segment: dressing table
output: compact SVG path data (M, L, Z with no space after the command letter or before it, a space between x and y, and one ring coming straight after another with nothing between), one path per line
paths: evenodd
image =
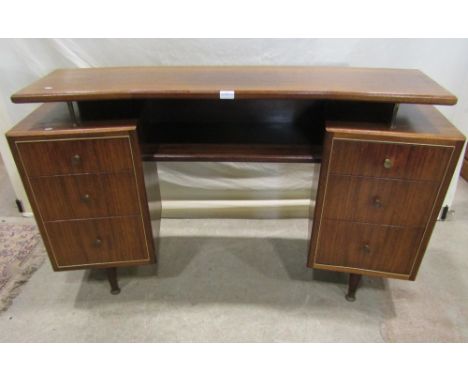
M348 300L353 301L362 275L415 280L466 138L432 105L455 105L456 97L418 70L323 67L124 67L57 70L11 96L13 103L42 103L37 109L7 132L7 138L24 185L53 268L57 271L106 267L112 293L119 293L116 271L118 267L155 263L161 206L150 217L142 163L166 161L215 161L321 163L317 200L310 212L308 261L304 257L304 267L349 273Z

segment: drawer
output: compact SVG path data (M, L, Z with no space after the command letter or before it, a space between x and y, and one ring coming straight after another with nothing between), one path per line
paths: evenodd
M150 260L148 250L145 246L145 240L141 216L121 217L100 219L78 220L46 223L46 227L50 241L50 245L58 268L76 266L120 263Z
M20 157L26 172L29 177L54 175L86 173L116 172L129 171L133 169L131 149L128 137L111 137L107 138L73 139L71 140L66 139L60 140L61 139L42 141L18 141L17 145Z
M32 178L30 181L35 198L43 220L45 221L116 216L130 215L139 213L138 195L135 176L131 173L113 174L72 175Z
M347 140L334 138L330 161L330 172L342 174L405 179L438 181L442 179L450 160L454 147L391 143Z
M329 175L323 213L323 218L392 225L421 226L426 225L436 199L439 183L435 182L410 181L391 179L358 177L345 175Z
M423 228L408 228L328 220L324 220L320 228L320 234L316 259L316 263L345 267L409 275L423 234Z

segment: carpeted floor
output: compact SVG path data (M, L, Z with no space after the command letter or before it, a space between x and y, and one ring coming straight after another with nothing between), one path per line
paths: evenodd
M438 222L416 282L366 278L354 304L345 301L346 275L312 270L305 267L307 251L307 220L162 220L159 265L120 270L122 293L116 296L111 294L103 271L53 272L48 261L26 283L7 311L0 313L0 342L48 341L53 342L127 342L142 341L163 342L186 341L213 342L359 342L468 341L468 235L468 183L461 181L454 206L457 214L445 222Z
M0 311L7 309L14 297L20 293L20 286L27 281L35 270L41 266L46 257L41 247L39 247L40 239L39 233L35 224L31 219L17 218L2 218L0 221Z

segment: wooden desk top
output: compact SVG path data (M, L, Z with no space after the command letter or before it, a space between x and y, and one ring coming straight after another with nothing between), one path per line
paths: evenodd
M292 98L407 103L452 105L457 102L457 98L419 70L335 67L264 67L260 66L242 67L132 67L110 68L70 69L57 70L29 86L14 94L11 98L14 103L43 102L80 101L157 98L219 98L219 90L235 90L235 98Z

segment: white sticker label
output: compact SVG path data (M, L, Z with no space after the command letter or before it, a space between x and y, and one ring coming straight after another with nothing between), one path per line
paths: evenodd
M222 99L234 99L235 97L235 91L233 90L220 90L219 94L219 98Z

